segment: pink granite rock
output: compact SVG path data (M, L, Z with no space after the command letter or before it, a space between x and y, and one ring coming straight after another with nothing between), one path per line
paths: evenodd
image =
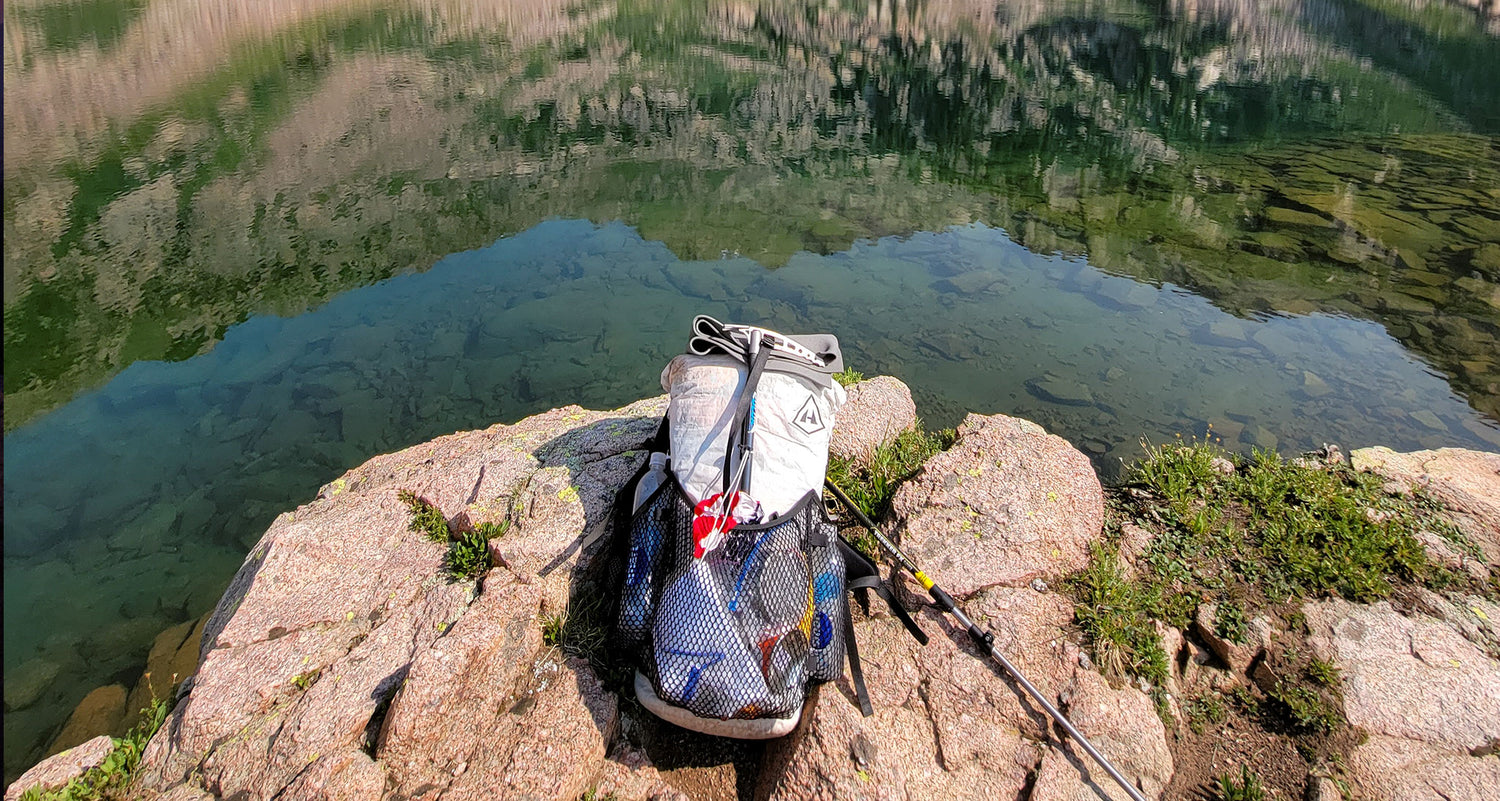
M1048 434L1034 423L1001 415L970 415L959 428L957 441L950 449L931 458L921 473L899 489L893 501L895 530L911 557L957 597L994 585L1021 586L1038 577L1056 580L1087 565L1089 544L1100 539L1103 523L1103 491L1087 457L1062 438Z

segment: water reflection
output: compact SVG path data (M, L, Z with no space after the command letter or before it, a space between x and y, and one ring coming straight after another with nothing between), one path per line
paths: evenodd
M204 611L269 517L373 452L572 401L606 407L648 393L684 319L697 312L840 333L857 368L907 378L931 424L952 424L964 409L1025 414L1072 438L1107 470L1143 436L1214 432L1236 447L1495 445L1500 394L1500 20L1450 4L1394 0L921 2L514 0L476 5L448 0L296 0L269 5L191 0L20 0L5 5L4 177L6 670L41 663L41 698L6 712L6 772L35 755L85 690L131 676L156 630ZM556 309L605 308L597 320L573 321ZM58 599L55 587L91 587Z
M729 247L774 267L797 251L836 252L860 237L931 229L974 219L1009 228L1037 251L1117 255L1127 242L1133 256L1110 267L1148 280L1175 279L1236 309L1325 310L1373 318L1447 372L1485 413L1500 414L1495 282L1500 273L1500 155L1493 137L1453 137L1454 132L1500 130L1500 45L1471 11L1315 0L1268 11L1243 2L950 4L638 3L515 3L460 10L438 1L372 7L322 0L264 6L155 2L129 14L122 33L103 26L61 45L25 6L7 6L5 211L7 431L141 358L180 359L211 347L227 326L256 312L295 310L555 215L627 220L689 259Z

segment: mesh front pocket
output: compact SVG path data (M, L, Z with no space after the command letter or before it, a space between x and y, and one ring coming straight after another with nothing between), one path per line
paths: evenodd
M649 615L649 642L643 650L644 671L661 699L706 718L758 718L784 715L802 705L808 680L827 680L838 675L843 654L839 623L844 601L842 563L830 535L834 536L813 494L786 515L766 524L738 526L728 532L722 545L700 559L692 559L690 506L675 486L643 510L647 519L632 525L632 534L658 526L664 543L650 582L656 596ZM625 611L622 607L622 634L627 631Z

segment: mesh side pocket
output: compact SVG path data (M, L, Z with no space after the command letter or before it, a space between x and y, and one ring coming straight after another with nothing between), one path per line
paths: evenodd
M622 563L617 569L623 570L616 630L623 647L634 650L644 644L651 631L663 576L662 563L671 561L674 543L690 537L690 509L686 509L686 500L669 484L657 491L649 502L632 517L629 528L628 545L620 556ZM685 519L689 528L680 528Z
M732 528L721 546L701 559L691 558L690 510L683 508L683 535L659 566L663 574L651 634L651 644L644 655L646 672L660 698L706 718L758 718L784 715L803 704L810 666L811 642L817 635L817 592L809 542L817 539L813 528L826 524L816 503L804 503L770 524Z
M825 543L810 548L814 594L814 617L810 629L809 680L821 682L832 681L842 675L845 648L843 623L849 597L846 591L846 567L843 556L837 545L838 529L824 518L817 521L823 535L814 541Z

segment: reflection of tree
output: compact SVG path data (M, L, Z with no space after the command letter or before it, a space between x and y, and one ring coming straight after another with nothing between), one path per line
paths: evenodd
M1275 17L1234 2L1163 5L1148 14L1132 3L939 3L816 5L787 2L650 5L622 0L567 14L565 5L512 4L490 17L463 16L440 5L321 18L240 50L218 71L168 106L135 110L57 173L6 166L6 261L7 428L139 358L181 358L211 345L229 324L264 310L290 311L556 215L622 218L689 258L736 250L776 266L795 250L839 251L860 236L903 233L977 218L1003 227L1038 251L1087 252L1095 263L1117 272L1192 285L1233 311L1328 309L1374 317L1473 391L1476 405L1495 414L1496 262L1494 140L1409 136L1464 127L1458 116L1410 87L1414 71L1365 70L1340 47L1342 17ZM1396 126L1408 137L1365 139ZM1347 133L1333 144L1302 140ZM7 114L7 145L19 138Z

